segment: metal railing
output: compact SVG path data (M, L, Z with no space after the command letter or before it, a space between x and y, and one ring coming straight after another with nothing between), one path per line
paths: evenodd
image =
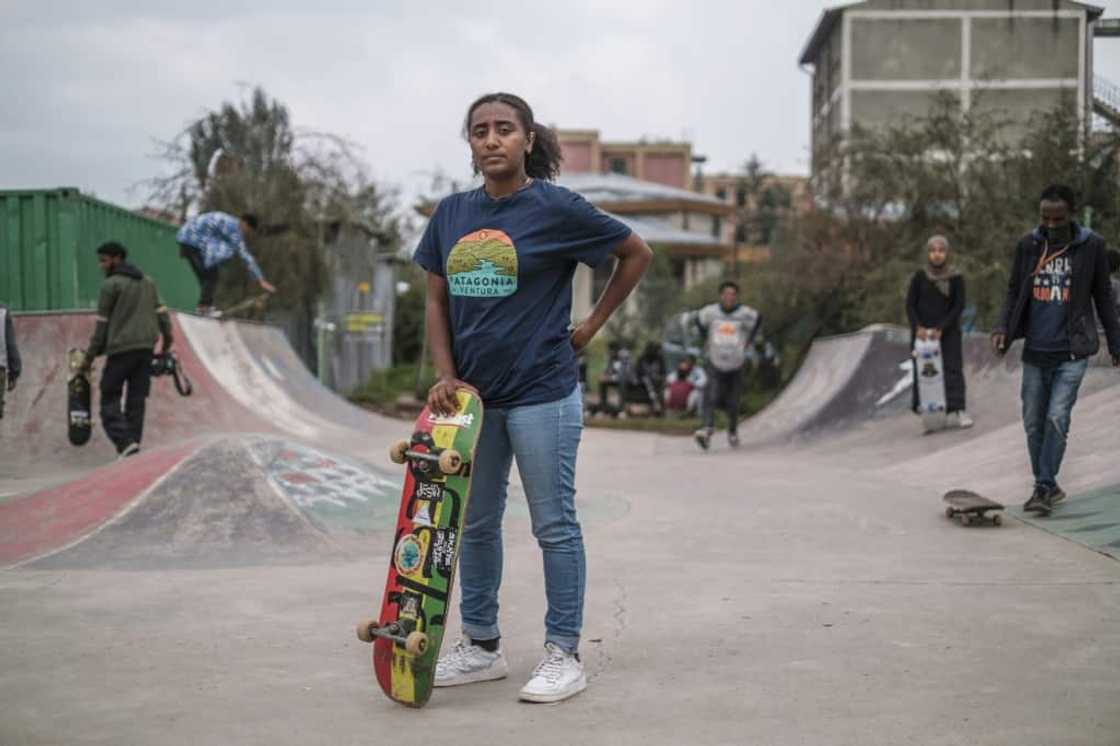
M1107 79L1100 76L1094 76L1093 91L1094 98L1097 103L1103 104L1114 112L1120 113L1120 86Z
M1100 76L1094 76L1092 109L1093 119L1092 129L1097 130L1109 129L1109 124L1113 127L1120 127L1120 86Z

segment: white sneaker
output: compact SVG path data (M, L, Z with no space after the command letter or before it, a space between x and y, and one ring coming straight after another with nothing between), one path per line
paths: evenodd
M531 680L520 690L519 698L525 701L543 703L559 702L585 690L587 683L582 664L575 655L567 653L552 643L545 643L546 655L534 671Z
M508 665L500 649L494 652L490 652L472 642L468 636L457 641L453 648L438 659L434 680L434 687L445 687L499 679L508 676Z
M963 430L971 427L976 424L968 414L970 413L963 411L950 412L948 417L945 418L945 424L952 428L956 428Z
M118 459L124 459L139 453L140 447L138 443L132 442L119 453Z

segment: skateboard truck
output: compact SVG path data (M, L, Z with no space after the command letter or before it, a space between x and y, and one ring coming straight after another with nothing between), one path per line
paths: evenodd
M441 472L446 475L453 475L460 474L464 467L462 456L455 449L446 449L435 455L431 453L414 450L410 448L410 440L398 440L390 449L390 458L394 463L403 464L407 460L422 461L436 464Z
M406 631L405 627L399 622L392 622L383 626L375 619L362 619L357 626L357 638L363 642L372 643L375 638L387 639L401 645L410 653L421 656L427 648L428 640L426 634L418 631Z

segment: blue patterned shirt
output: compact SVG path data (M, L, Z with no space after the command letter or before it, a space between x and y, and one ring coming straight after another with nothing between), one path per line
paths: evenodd
M248 249L239 227L239 219L223 212L207 212L199 215L187 221L178 231L177 242L197 249L201 254L204 267L208 269L223 263L238 254L255 280L261 280L263 275L256 261Z

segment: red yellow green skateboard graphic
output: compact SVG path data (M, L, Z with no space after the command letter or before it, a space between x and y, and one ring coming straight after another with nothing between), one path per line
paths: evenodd
M377 680L388 698L413 707L424 706L431 694L436 662L442 641L457 562L460 536L468 502L475 448L482 425L483 407L478 397L462 389L457 392L458 407L454 415L436 416L426 406L417 418L411 439L396 442L390 450L392 461L407 465L389 569L378 619L363 619L356 630L360 640L373 643L373 665Z

